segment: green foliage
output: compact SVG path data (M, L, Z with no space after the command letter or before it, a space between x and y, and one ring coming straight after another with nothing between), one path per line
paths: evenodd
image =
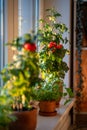
M17 38L12 40L12 42L8 43L5 44L8 45L10 46L15 50L21 51L23 47L24 43L31 43L31 44L36 42L37 35L33 32L35 31L30 32L32 33L27 33L22 36L18 37Z
M32 91L33 97L35 97L35 99L37 99L39 101L48 101L57 100L59 100L57 99L61 97L63 93L61 92L60 91L60 85L58 84L54 84L54 82L52 81L50 82L46 81L48 82L44 82L40 85L42 86L38 88L34 88Z
M72 98L74 95L71 89L69 88L65 88L67 93L70 95L68 96Z
M38 32L38 40L40 45L40 49L39 53L40 57L40 67L43 74L43 71L46 78L47 73L50 74L56 75L54 76L59 78L58 79L62 80L63 78L64 80L65 75L69 69L69 68L66 62L63 60L68 51L68 49L66 49L64 45L68 43L67 37L64 37L65 32L68 32L68 29L64 23L58 22L56 21L59 19L56 19L62 15L60 14L54 9L47 9L46 11L47 14L44 21L42 18L40 21L40 26L41 24L43 25L39 27ZM55 44L53 47L52 44ZM61 46L59 49L58 46Z
M8 128L8 126L11 121L15 121L16 119L16 117L14 116L12 116L12 107L11 109L12 97L8 94L8 90L5 88L0 87L0 126L7 128Z
M65 37L64 39L63 34L68 31L68 29L64 23L57 22L58 19L56 19L62 15L60 14L54 9L50 9L46 11L47 14L45 18L44 19L46 20L40 19L40 24L44 24L43 25L39 27L38 33L39 37L38 38L43 44L47 44L51 41L56 41L54 42L60 43L61 42L66 43L67 39L67 37Z
M48 9L46 10L46 14L47 14L44 19L40 19L40 24L38 31L38 38L37 36L39 43L40 47L39 54L39 64L40 68L41 76L44 81L39 89L36 89L36 93L38 101L39 100L58 100L61 96L65 96L64 97L68 95L70 96L70 92L67 88L66 91L66 92L61 93L60 89L60 83L62 83L62 87L64 86L63 83L64 82L63 80L65 77L65 75L69 69L68 65L64 60L65 55L68 54L69 54L69 50L64 46L69 43L67 37L64 37L65 33L69 32L68 31L68 29L64 23L58 22L58 18L61 17L61 13L60 15L56 10L52 8L53 9ZM52 84L57 83L55 82L59 83L59 84L55 84L55 86Z
M19 37L11 43L6 44L9 45L13 48L12 49L16 50L16 52L14 56L13 57L13 61L4 68L1 72L2 77L4 82L4 87L8 89L8 91L9 95L13 97L13 104L19 104L19 102L28 108L29 106L29 102L32 97L31 96L31 89L32 87L36 87L40 81L39 74L39 57L37 52L36 51L35 41L36 35L35 36L31 34L25 34L21 37ZM26 44L28 45L26 49L25 43ZM24 96L24 100L23 102L23 98ZM31 45L33 44L34 46ZM35 43L32 43L33 42Z
M63 83L63 81L59 82L61 81L51 80L47 81L49 80L45 81L41 84L42 85L32 89L32 93L33 97L39 101L50 101L54 100L58 101L58 98L59 100L62 96L63 97L67 99L65 100L64 104L66 104L70 101L71 101L72 96L73 98L73 93L71 89L70 88L66 88ZM71 97L70 98L66 98L67 97Z

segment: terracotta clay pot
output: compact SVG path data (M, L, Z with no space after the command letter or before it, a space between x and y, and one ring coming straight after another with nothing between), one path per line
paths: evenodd
M10 123L9 128L9 130L35 130L36 129L37 119L37 109L32 109L34 110L26 111L18 112L14 112L13 116L14 114L17 118L18 119L14 122Z
M55 116L57 113L55 109L56 109L56 101L40 101L39 105L40 111L39 109L39 114L43 116Z

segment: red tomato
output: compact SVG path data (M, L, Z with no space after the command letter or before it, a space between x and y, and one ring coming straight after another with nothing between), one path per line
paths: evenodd
M24 45L24 49L29 51L33 51L32 52L36 50L36 46L35 43L30 44L32 43L25 43Z
M58 44L56 47L58 49L60 49L64 46L62 44Z
M50 42L48 46L48 48L56 47L56 42Z

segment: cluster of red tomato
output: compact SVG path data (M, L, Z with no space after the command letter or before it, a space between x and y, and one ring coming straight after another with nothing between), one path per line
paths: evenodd
M35 43L30 44L32 43L25 43L24 45L24 49L30 51L34 52L35 50L36 52L36 47ZM48 46L48 48L59 49L60 49L64 46L61 44L56 44L56 42L50 42Z
M36 47L35 43L24 43L24 49L29 51L34 52L36 51Z
M50 42L48 46L48 48L52 49L53 53L55 50L55 49L59 49L63 48L63 45L62 44L58 44L55 42Z

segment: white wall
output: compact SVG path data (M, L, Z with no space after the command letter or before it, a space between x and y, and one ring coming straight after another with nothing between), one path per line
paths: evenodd
M63 16L58 19L58 20L66 24L66 25L69 29L70 32L70 0L44 0L44 10L47 10L45 9L53 7ZM69 79L70 75L69 77L69 70L68 73L67 73L64 81L67 87L69 87L70 81L69 83L70 80ZM66 60L69 66L70 64L70 60L69 56L67 56L64 58L65 62ZM67 36L70 41L70 33L66 33L65 35ZM70 46L65 46L68 47Z

